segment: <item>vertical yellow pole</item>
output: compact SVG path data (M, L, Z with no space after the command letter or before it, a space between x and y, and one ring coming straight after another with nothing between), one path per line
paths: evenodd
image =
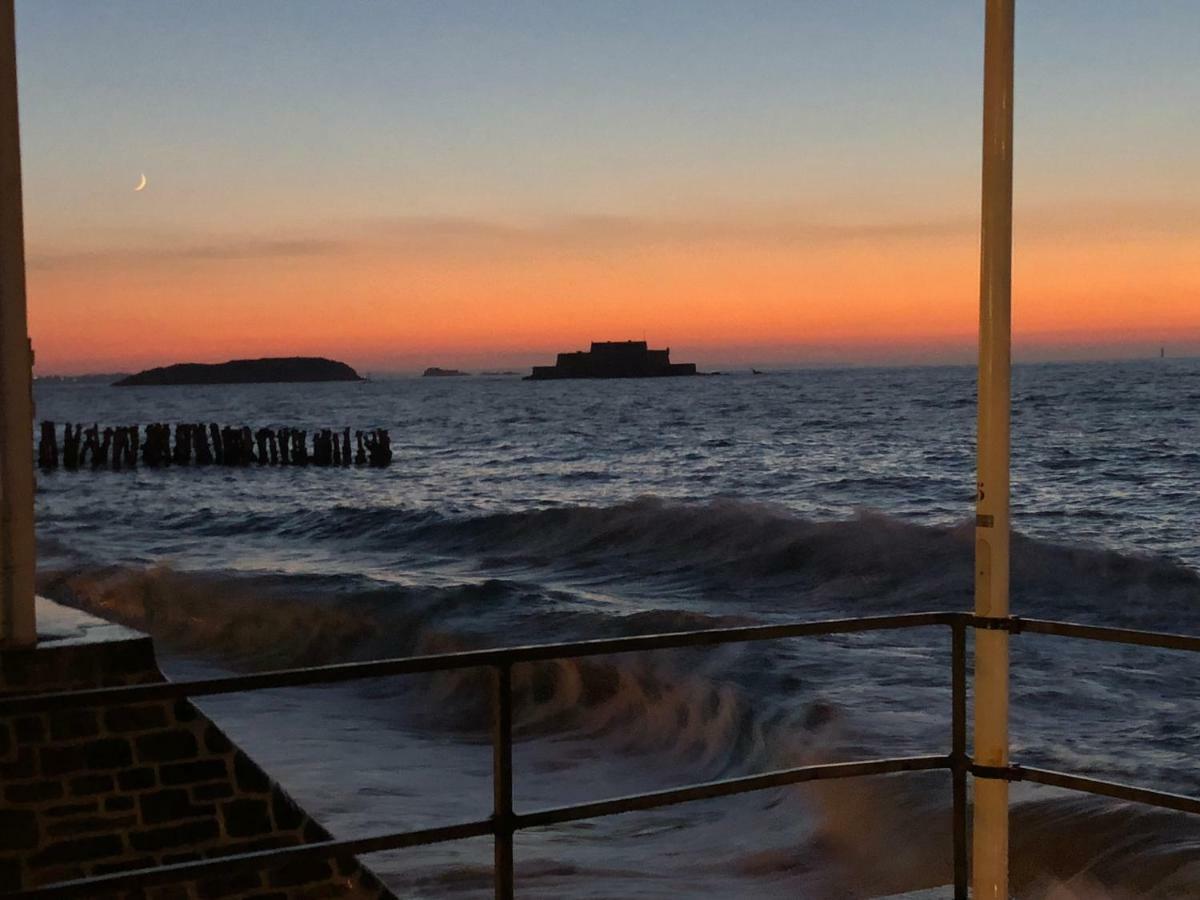
M978 385L978 476L976 514L975 611L980 616L1005 617L1009 615L1011 298L1013 135L1014 0L986 0L981 237L980 330ZM976 630L975 701L975 762L986 767L1008 765L1009 648L1007 631ZM973 896L978 900L1008 900L1008 782L980 777L974 783Z
M14 0L0 0L0 646L25 646L35 643L34 598L34 485L32 416L32 355L26 321L25 280L14 11Z

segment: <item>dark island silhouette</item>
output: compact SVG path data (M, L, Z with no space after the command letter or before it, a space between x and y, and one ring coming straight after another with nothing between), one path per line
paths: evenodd
M671 363L669 357L670 349L650 350L646 341L625 341L621 342L593 342L590 351L559 353L555 366L535 366L525 380L545 380L591 378L630 378L692 376L698 374L694 363Z
M423 377L447 377L464 376L468 373L455 369L446 369L438 367L429 367L423 371Z
M115 386L215 385L223 384L364 381L353 368L342 362L319 357L284 357L237 360L216 364L185 363L149 369L113 382Z

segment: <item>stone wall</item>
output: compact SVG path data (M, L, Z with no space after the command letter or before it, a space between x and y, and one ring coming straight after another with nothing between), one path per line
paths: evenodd
M330 839L329 835L192 703L182 701L123 705L27 715L0 720L0 892L110 872L203 859ZM35 649L0 651L0 696L162 681L150 639L135 634L120 641L47 643ZM393 896L355 859L297 861L259 873L241 874L123 894L165 900L317 900L321 898L389 898Z

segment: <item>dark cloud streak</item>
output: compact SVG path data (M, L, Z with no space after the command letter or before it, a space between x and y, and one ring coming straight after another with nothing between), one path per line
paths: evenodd
M83 250L30 252L27 266L36 272L118 266L159 266L273 260L281 261L369 254L401 258L471 260L512 257L532 260L540 254L590 256L609 253L721 245L788 249L885 242L976 239L979 224L972 215L876 222L815 222L792 216L759 212L717 218L634 215L574 215L523 223L483 217L421 216L382 217L330 226L323 235L268 238L255 235L208 237L184 234L151 236L108 233L106 246ZM1041 210L1017 209L1018 237L1114 237L1195 231L1193 210L1127 208L1112 206L1101 209Z
M177 263L214 261L235 261L300 258L335 255L343 249L342 242L322 239L272 239L248 238L243 240L229 239L212 243L158 244L136 247L114 247L58 253L34 251L28 255L27 268L37 271L55 271L111 265L169 265Z
M493 220L447 217L412 217L384 218L367 225L364 230L377 238L420 242L467 241L482 244L594 245L631 244L688 244L701 242L806 243L888 239L910 239L970 235L978 228L975 222L967 217L936 220L886 223L814 223L785 218L731 218L727 221L611 215L585 215L560 218L532 224L514 224Z

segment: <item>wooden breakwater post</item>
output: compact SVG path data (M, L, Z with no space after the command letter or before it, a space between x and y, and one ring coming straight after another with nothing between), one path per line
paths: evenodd
M52 469L58 467L59 459L59 453L55 430L52 422L44 421L41 424L41 436L38 454L39 467L43 469Z
M247 426L221 426L216 423L148 423L142 431L137 424L107 427L67 423L63 427L61 450L54 421L41 421L37 460L42 471L53 471L60 467L71 472L81 468L121 470L137 468L139 462L150 469L192 465L233 467L262 466L290 466L347 467L352 464L380 468L390 465L393 457L388 429L355 430L355 447L351 446L351 429L322 429L312 434L311 451L306 430L289 427L252 429Z

